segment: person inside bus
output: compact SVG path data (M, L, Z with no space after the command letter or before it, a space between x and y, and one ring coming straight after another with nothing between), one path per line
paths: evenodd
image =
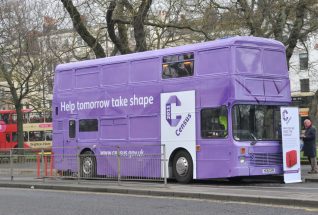
M226 135L226 128L224 124L222 123L225 123L220 121L220 116L219 118L215 117L214 117L212 118L211 119L211 125L212 137L226 137L227 133Z
M177 74L175 68L171 66L173 65L169 64L164 64L163 67L163 78L172 78L177 77Z
M35 141L36 139L35 133L33 132L29 132L29 141Z
M5 122L5 124L9 124L9 114L4 114L2 115L1 116L1 120Z
M223 127L222 136L222 137L226 137L227 135L227 126L228 128L227 121L227 116L225 115L220 115L219 118L219 123L221 127L222 129Z
M52 132L45 132L45 140L47 141L51 141L52 139Z
M189 75L188 71L184 65L183 61L182 63L175 63L174 66L175 70L176 68L177 73L177 77L184 77L189 76Z
M305 154L303 155L308 157L308 160L311 165L311 171L307 173L312 174L317 174L318 172L317 161L316 156L316 130L312 125L312 123L310 119L306 119L304 122L305 131L304 135L301 136L303 140L304 144L303 149L304 153Z

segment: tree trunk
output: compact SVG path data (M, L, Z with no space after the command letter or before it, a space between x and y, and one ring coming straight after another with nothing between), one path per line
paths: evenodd
M289 69L289 62L295 48L300 37L301 31L303 29L304 21L305 17L306 1L300 0L296 8L296 18L294 22L294 25L289 36L286 51L286 55L288 66Z
M24 148L24 137L23 124L23 120L22 105L21 104L17 104L15 105L17 116L17 134L18 148Z
M140 6L137 14L134 18L133 24L134 30L134 35L136 43L136 51L139 52L146 51L147 49L146 39L146 35L144 26L144 22L146 18L148 12L152 3L152 0L143 0Z

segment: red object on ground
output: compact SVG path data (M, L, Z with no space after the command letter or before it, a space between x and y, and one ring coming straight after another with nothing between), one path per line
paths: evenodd
M40 161L41 157L40 159L40 154L38 154L36 155L37 165L37 177L40 177Z
M36 155L37 167L37 177L40 177L41 175L41 167L42 169L41 161L41 159L43 163L44 161L43 172L43 173L45 177L49 176L53 176L54 162L54 157L53 153L45 154L44 152L42 156L41 154L43 153L39 153ZM43 157L43 161L42 159Z

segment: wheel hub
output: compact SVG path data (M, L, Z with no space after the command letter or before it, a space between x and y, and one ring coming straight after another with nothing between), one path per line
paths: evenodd
M186 158L185 157L182 157L178 158L178 159L176 163L176 170L178 174L178 175L183 176L184 176L188 173L189 169L189 164Z
M89 157L85 157L83 163L83 173L86 174L90 174L92 169L93 163L92 159Z

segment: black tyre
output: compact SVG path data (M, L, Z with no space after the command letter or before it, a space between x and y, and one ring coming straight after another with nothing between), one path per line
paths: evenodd
M183 150L181 150L176 153L173 159L173 174L176 180L180 183L188 183L192 181L193 179L193 162L191 156L187 151Z
M83 178L91 178L96 177L96 157L95 157L93 152L89 151L86 151L80 155L80 176Z

